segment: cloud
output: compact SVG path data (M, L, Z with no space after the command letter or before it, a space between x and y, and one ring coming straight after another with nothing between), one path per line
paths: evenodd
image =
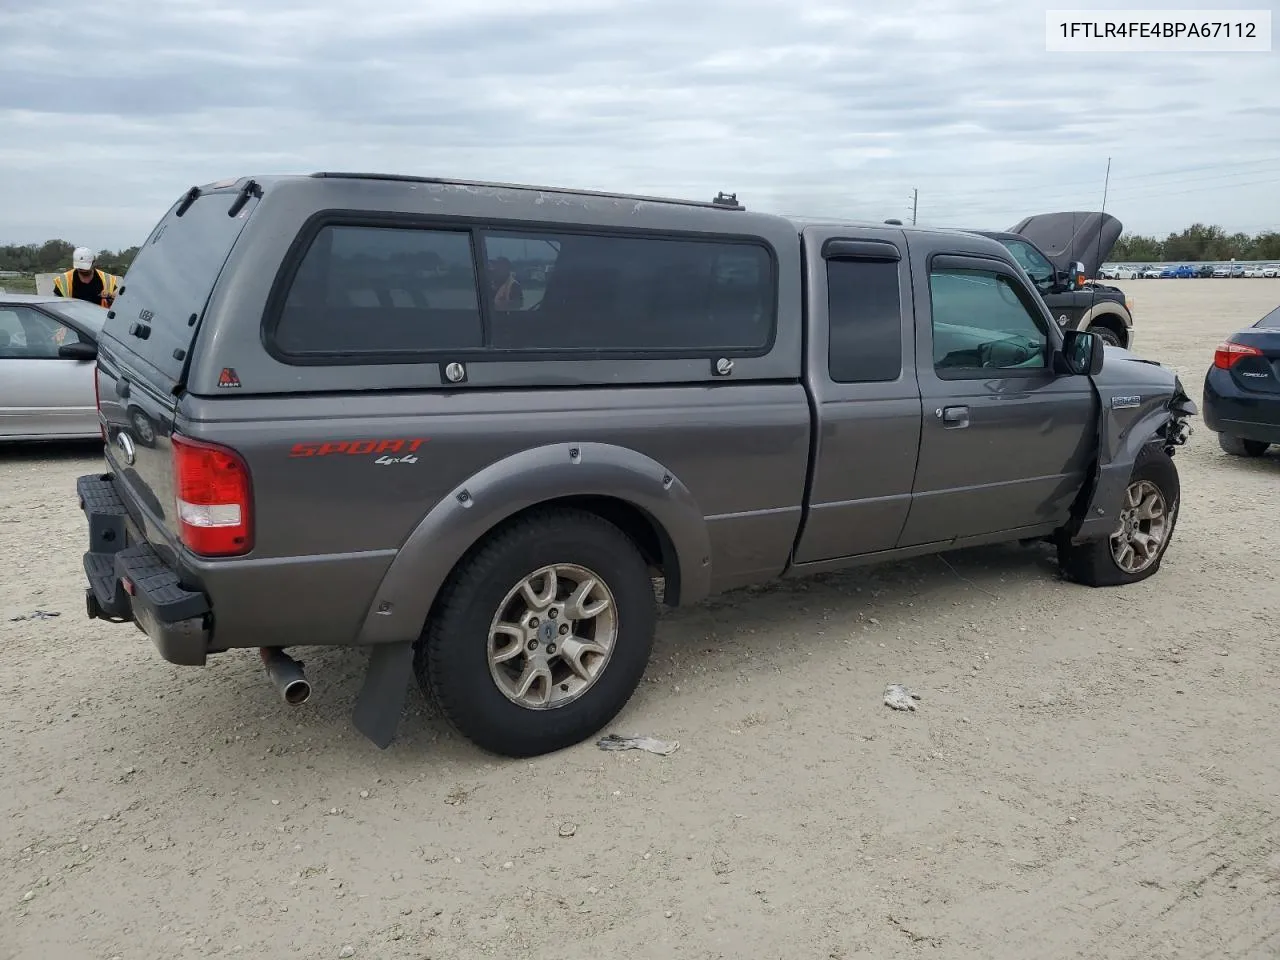
M108 13L87 0L44 0L37 9L0 14L0 242L29 242L59 236L96 247L137 243L187 185L240 174L351 168L702 197L733 190L753 209L868 219L909 216L912 189L919 187L922 223L1005 227L1031 212L1098 206L1107 156L1114 158L1108 207L1133 229L1159 233L1198 220L1251 231L1280 222L1280 147L1274 91L1275 55L1046 54L1043 2L915 0L875 7L832 0L483 0L451 5L392 0L366 4L321 0L118 0Z

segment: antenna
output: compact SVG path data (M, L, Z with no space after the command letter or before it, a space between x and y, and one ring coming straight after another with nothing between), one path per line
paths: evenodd
M1102 235L1106 213L1106 205L1109 188L1109 177L1112 158L1108 157L1106 171L1104 178L1104 187L1098 229L1097 249L1101 251ZM1091 295L1090 302L1090 311L1096 305L1097 289L1095 276L1095 283L1090 286ZM1099 269L1102 264L1099 260Z

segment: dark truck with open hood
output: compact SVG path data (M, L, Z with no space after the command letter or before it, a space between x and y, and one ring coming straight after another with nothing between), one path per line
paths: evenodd
M1122 223L1113 216L1099 212L1061 212L1027 217L1007 231L975 231L1003 243L1027 273L1060 327L1064 329L1083 329L1097 334L1109 344L1132 349L1134 342L1132 300L1119 288L1097 282L1096 278L1122 232Z
M138 625L170 663L196 665L233 648L256 648L286 700L304 702L310 687L290 648L363 646L370 658L354 721L378 745L391 742L412 679L473 742L504 755L532 755L568 746L598 731L625 706L645 670L655 627L657 577L663 603L682 606L742 585L983 544L1041 539L1054 544L1065 576L1091 586L1135 583L1158 571L1182 504L1174 460L1194 407L1173 372L1057 323L1006 246L971 233L832 221L815 223L747 211L731 194L700 202L387 175L322 174L232 180L189 190L160 220L130 267L102 335L96 377L107 465L76 484L88 525L86 604L89 616Z

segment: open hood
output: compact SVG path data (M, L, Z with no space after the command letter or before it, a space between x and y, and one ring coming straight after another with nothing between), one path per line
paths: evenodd
M1051 260L1054 266L1065 273L1070 271L1070 262L1077 261L1083 263L1086 276L1096 278L1100 268L1110 254L1122 232L1123 224L1113 216L1099 212L1058 212L1027 217L1009 230L1028 238Z

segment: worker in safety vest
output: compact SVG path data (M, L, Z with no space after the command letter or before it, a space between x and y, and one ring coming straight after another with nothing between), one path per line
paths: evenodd
M109 307L115 298L120 279L119 277L94 268L94 255L87 247L79 247L73 253L73 268L54 278L54 291L57 296L74 298Z

